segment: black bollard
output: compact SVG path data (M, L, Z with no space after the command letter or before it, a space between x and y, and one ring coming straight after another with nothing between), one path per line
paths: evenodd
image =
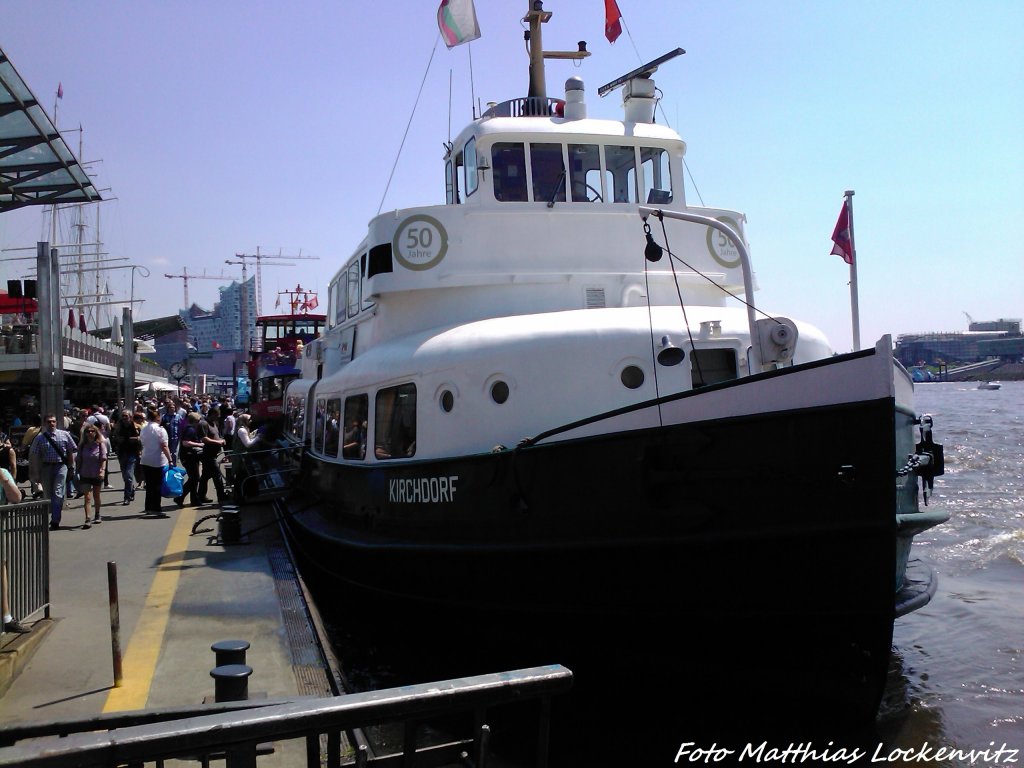
M218 517L220 543L225 544L238 543L241 538L241 528L240 511L235 506L223 506Z
M250 643L243 640L226 640L216 642L210 647L215 654L216 667L238 664L241 665L246 665L246 652L250 647Z
M215 680L215 702L244 701L248 699L248 678L253 672L252 668L244 664L229 664L216 667L209 673Z

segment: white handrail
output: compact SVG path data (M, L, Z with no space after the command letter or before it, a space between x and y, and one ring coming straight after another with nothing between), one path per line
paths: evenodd
M759 372L763 370L758 339L754 306L752 271L748 252L738 232L713 217L681 211L660 209L648 206L639 206L639 214L646 220L647 216L665 217L705 225L722 232L735 244L740 255L751 349L752 363L752 372Z

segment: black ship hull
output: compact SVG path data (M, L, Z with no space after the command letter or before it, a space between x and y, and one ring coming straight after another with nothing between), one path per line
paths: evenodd
M781 393L828 382L845 362L851 375L891 370L863 353L691 393L674 404L715 416L650 428L575 436L581 429L495 453L449 459L366 466L305 458L301 494L288 499L286 520L302 552L321 569L372 600L417 607L416 631L468 636L460 627L489 627L492 636L511 640L510 661L572 663L573 658L608 655L656 659L662 674L692 681L711 665L724 661L763 694L777 686L800 686L802 699L814 689L838 711L873 715L882 692L892 637L897 561L896 509L916 508L916 478L898 478L897 467L913 447L913 418L892 395L768 410L721 416L721 403L751 402L765 386ZM671 417L673 402L652 404Z

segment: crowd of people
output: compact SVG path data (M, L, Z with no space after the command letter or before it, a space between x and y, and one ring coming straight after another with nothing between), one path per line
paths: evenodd
M244 454L279 447L280 426L273 422L258 433L252 433L250 413L237 413L230 398L168 396L161 401L143 397L127 406L113 407L99 403L87 408L67 408L63 414L25 415L27 430L18 415L0 427L0 505L31 499L49 498L49 529L73 528L88 529L104 521L102 491L111 489L111 468L114 458L121 478L123 507L133 503L137 490L144 490L143 516L168 518L163 508L165 474L169 466L180 466L186 472L180 494L172 498L177 507L215 503L208 495L212 483L217 505L226 504L229 493L221 465L230 465L234 499L240 502L245 470ZM84 499L82 525L63 526L66 498ZM5 632L29 631L10 615L6 598L6 567L0 568L3 584L3 628ZM18 439L13 439L7 430L18 432Z
M121 477L122 492L121 505L132 504L137 490L145 490L144 515L164 517L161 488L167 466L182 466L187 474L182 493L172 499L178 507L215 503L208 495L211 483L217 505L227 503L227 492L221 466L225 458L249 449L257 439L249 431L250 414L236 414L231 398L167 396L162 402L142 397L125 408L98 404L85 408L68 408L63 415L30 416L31 425L21 438L22 456L28 459L27 488L18 495L35 499L47 496L51 500L50 527L54 531L62 526L65 498L83 498L84 519L80 527L84 530L103 522L101 491L111 487L111 468L114 458ZM5 429L0 429L0 466L18 489L18 453ZM12 490L1 499L7 502L19 501Z

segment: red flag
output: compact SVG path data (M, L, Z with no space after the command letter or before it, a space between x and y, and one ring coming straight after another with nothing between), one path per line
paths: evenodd
M315 294L308 300L308 307L311 311L318 307L318 298Z
M83 333L87 333L87 327L85 318L83 313L80 310L79 315L79 320L78 324L79 330Z
M74 310L69 308L68 322L68 326L73 329L76 327L76 323L74 314Z
M220 349L222 345L217 341L215 340L211 342L213 350L214 349Z
M841 256L847 264L853 264L853 248L849 223L848 206L845 201L843 205L832 236L834 244L831 254Z
M57 98L62 100L63 96L62 82L59 82L58 87L57 94Z
M605 10L606 14L605 27L605 35L610 43L614 43L621 34L622 30L620 21L621 15L616 0L605 0Z

